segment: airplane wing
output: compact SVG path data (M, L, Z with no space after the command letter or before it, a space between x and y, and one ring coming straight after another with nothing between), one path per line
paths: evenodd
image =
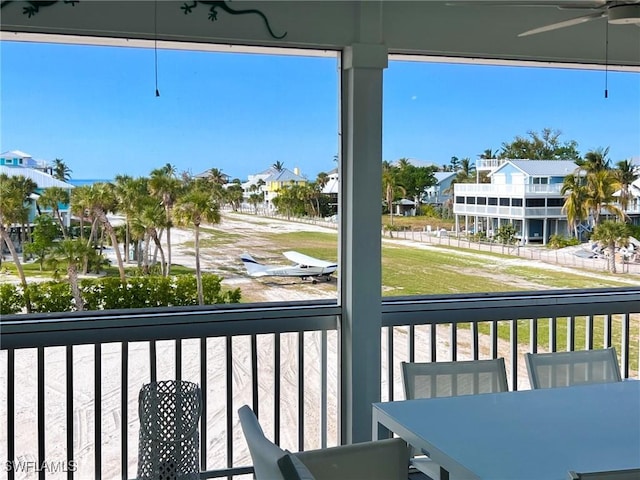
M297 264L315 267L327 268L332 267L336 267L336 263L326 261L305 255L295 251L286 251L282 253L287 259Z

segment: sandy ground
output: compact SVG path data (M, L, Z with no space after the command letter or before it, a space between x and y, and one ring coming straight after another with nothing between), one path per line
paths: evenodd
M228 287L241 287L244 298L254 301L286 301L316 298L336 298L336 282L314 284L296 279L255 279L247 276L239 257L243 250L271 263L287 263L284 258L275 258L254 234L259 231L278 232L304 230L335 232L335 229L253 217L249 215L226 215L218 229L243 237L238 247L232 244L202 250L202 270L222 274ZM233 430L227 433L226 416L226 362L227 346L224 338L207 340L208 386L205 396L207 403L207 465L210 470L227 466L227 435L233 439L233 463L237 466L251 464L234 411L244 403L251 403L251 366L249 338L234 338L232 342L232 364ZM95 352L93 346L74 346L74 450L79 479L94 478L95 425L94 374ZM101 353L102 367L101 436L103 479L120 478L121 398L121 344L104 344ZM37 361L35 349L16 352L16 461L37 461ZM46 458L52 465L66 459L65 370L65 349L47 348L45 355L46 395ZM299 379L298 334L281 335L281 443L284 448L298 450L296 429L298 410L297 392ZM319 369L320 333L304 333L305 433L305 449L320 447L321 376ZM139 389L149 378L149 346L144 343L129 344L128 395L128 478L136 476L139 423L137 410ZM270 437L273 433L273 426L268 419L273 411L274 371L274 339L271 334L258 337L259 395L263 427ZM328 444L335 444L337 436L337 334L329 331L327 384L328 420ZM397 328L394 332L394 399L403 398L399 362L407 359L407 329ZM198 341L186 340L183 344L183 379L199 382L201 354ZM193 265L192 235L185 230L172 229L173 263ZM175 342L158 342L158 379L175 378ZM429 327L416 327L416 361L425 361L430 357ZM445 326L437 329L437 353L440 360L449 360L450 328ZM471 331L458 331L458 360L471 359ZM518 389L528 388L527 374L522 357L526 347L518 347ZM0 353L0 395L7 396L7 351ZM511 352L508 342L499 340L499 355L505 357L509 379L512 367L509 360ZM383 400L388 399L387 374L387 357L383 354ZM480 357L489 357L489 338L483 335L480 340ZM35 479L38 475L33 470L17 472L16 479ZM490 258L497 261L531 265L531 260ZM0 424L6 424L6 402L0 402ZM427 245L393 239L395 244L410 244L416 248L434 248ZM0 451L7 446L6 428L0 430ZM61 472L48 478L62 478L67 475ZM540 264L547 268L560 269L565 267Z

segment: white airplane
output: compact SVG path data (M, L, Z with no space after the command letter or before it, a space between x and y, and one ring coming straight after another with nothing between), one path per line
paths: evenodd
M311 278L313 284L317 283L317 278L324 277L328 282L337 268L337 264L315 258L293 251L287 251L282 254L294 264L289 266L267 265L257 262L252 256L247 253L242 253L241 258L249 275L255 277L275 276L290 277L299 277L302 279Z

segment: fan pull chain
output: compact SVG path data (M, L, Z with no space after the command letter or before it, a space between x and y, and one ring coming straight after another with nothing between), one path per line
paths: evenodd
M158 67L157 44L157 0L154 3L154 53L155 75L155 97L159 97L160 95L158 87Z
M605 85L604 98L607 99L608 97L608 60L609 30L609 23L607 18L606 20L605 25Z

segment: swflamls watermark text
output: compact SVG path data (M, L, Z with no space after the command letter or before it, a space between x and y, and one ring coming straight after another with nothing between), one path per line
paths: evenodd
M5 471L8 472L24 473L43 472L49 473L70 472L75 472L77 469L77 462L73 460L68 461L64 460L58 461L48 461L46 460L41 463L37 461L25 460L20 460L14 461L10 460L5 462Z

